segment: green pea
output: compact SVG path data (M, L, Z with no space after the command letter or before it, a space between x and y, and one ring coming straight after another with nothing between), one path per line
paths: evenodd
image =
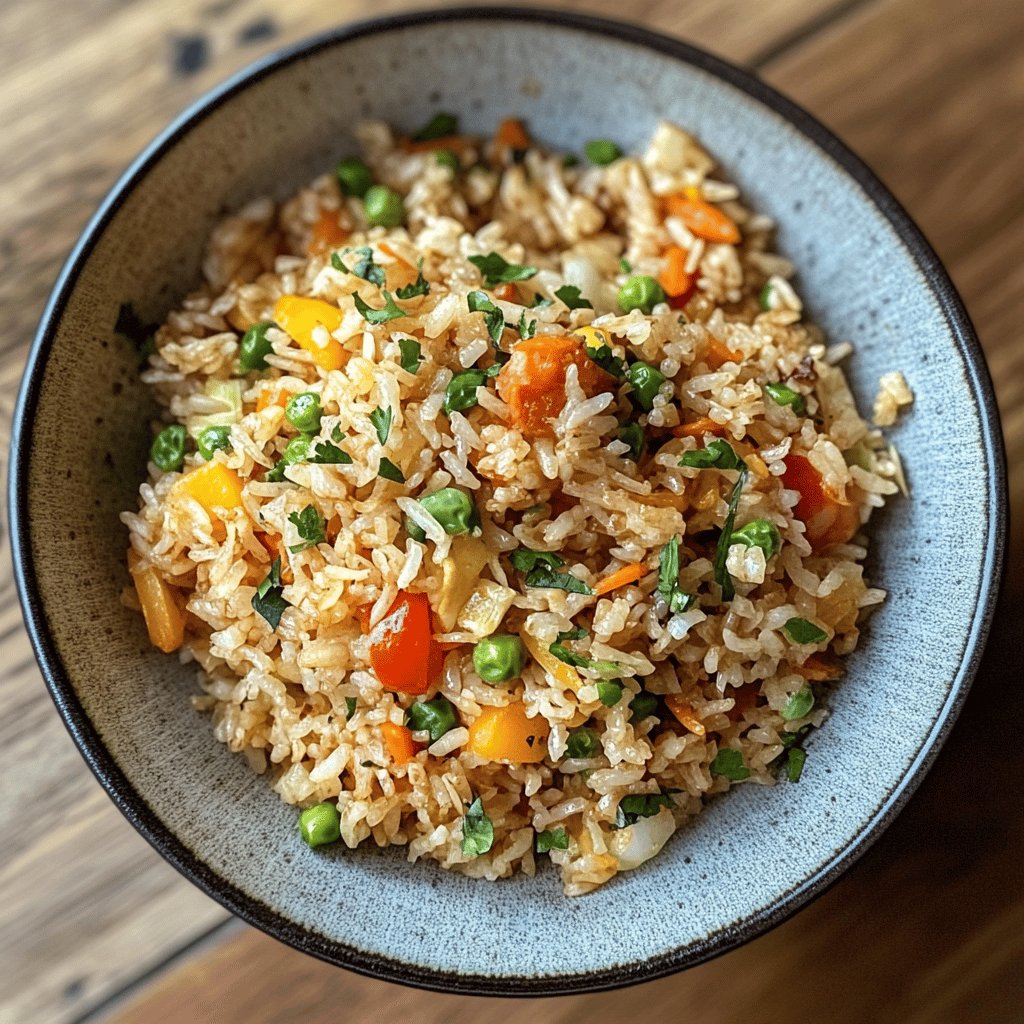
M779 551L782 542L778 528L767 519L760 518L751 521L741 528L731 533L729 544L742 543L748 547L753 546L761 548L765 555L766 561Z
M622 156L622 149L614 142L607 139L594 139L585 143L584 152L588 160L593 164L603 166L610 164Z
M652 411L654 404L654 400L667 378L657 369L641 360L629 366L626 372L626 378L633 388L632 397L643 410Z
M632 722L639 722L646 718L656 714L658 707L658 700L657 696L642 691L630 701L629 707L632 713L631 718Z
M615 706L621 699L623 692L623 686L619 680L602 680L597 682L596 687L599 699L602 704L608 707Z
M347 196L364 197L373 182L370 170L364 162L357 157L349 157L340 161L336 168L336 176L342 193Z
M388 227L395 227L401 224L405 215L404 203L401 196L386 185L373 185L366 192L364 198L364 207L367 220L372 225Z
M286 419L295 427L303 433L316 434L320 428L322 413L318 394L311 392L304 392L293 396L288 401L285 408Z
M336 806L332 803L324 802L315 805L302 811L299 817L299 828L302 839L312 848L331 843L337 841L340 837L340 816Z
M230 446L230 427L219 425L205 427L196 438L198 452L205 460L210 461L215 451L225 449Z
M478 642L473 649L473 661L474 667L481 679L492 684L504 682L521 677L524 665L524 649L520 637L508 634L495 634Z
M599 750L601 745L597 733L592 729L584 727L570 731L566 748L566 756L570 758L590 758Z
M243 372L267 369L266 356L272 353L273 349L271 342L267 339L267 330L278 325L270 321L264 321L254 324L248 328L242 338L239 351L239 363Z
M627 279L618 292L618 304L623 312L629 312L637 308L645 314L650 314L654 306L667 300L664 291L656 279L647 275L634 275Z
M484 371L476 369L469 369L456 373L447 386L443 406L445 413L449 414L453 411L464 411L477 405L477 388L485 384L487 377Z
M303 434L291 440L275 466L266 474L265 479L271 482L281 482L284 478L284 469L288 466L303 462L308 459L312 440L311 436Z
M471 497L461 490L449 487L419 498L419 502L450 536L468 533L479 528L480 524L479 515ZM407 519L405 524L407 534L415 540L422 541L426 539L425 533L418 525Z
M178 471L182 468L185 454L186 432L184 425L174 424L163 429L158 433L152 443L150 450L150 459L160 469L166 472Z
M435 154L436 163L450 169L453 173L457 173L461 167L457 154L448 149L438 149Z
M414 731L428 731L431 743L435 742L458 725L455 707L442 695L431 701L416 701L408 709L406 717L408 727Z

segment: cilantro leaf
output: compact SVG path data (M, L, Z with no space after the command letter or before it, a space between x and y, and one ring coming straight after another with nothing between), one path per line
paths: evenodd
M306 461L313 464L324 464L351 465L353 460L350 455L331 442L321 442L315 445L313 453Z
M592 303L581 295L579 287L571 285L564 285L554 291L555 296L563 302L570 310L582 308L594 309Z
M711 763L710 768L713 775L721 775L733 781L741 781L750 777L750 772L745 764L742 752L732 748L722 748Z
M369 418L375 429L380 445L386 444L394 417L394 413L391 407L385 408L377 407L370 413Z
M357 701L355 697L345 697L346 713L346 718L351 718L356 709Z
M727 441L716 439L708 443L704 449L685 452L677 465L694 469L713 468L727 470L738 469L746 465Z
M633 794L622 797L617 808L613 828L618 829L624 828L636 823L639 819L657 815L661 809L674 806L670 793L666 792L650 794Z
M593 596L594 590L577 577L569 573L559 573L543 568L537 568L528 573L525 580L526 586L531 587L554 589L559 589L569 592Z
M763 385L764 390L777 405L790 407L796 415L801 416L806 415L806 402L803 395L781 382L774 382Z
M371 307L359 296L358 292L351 292L357 310L368 323L378 325L399 318L407 316L407 312L397 305L388 290L382 291L385 301L385 306L379 310Z
M294 525L303 543L289 546L289 552L298 553L325 541L325 520L313 505L308 505L299 512L292 512L288 517L288 521Z
M591 659L573 652L565 646L565 642L583 639L588 635L586 629L576 628L572 630L560 632L557 636L556 640L549 645L548 651L562 661L575 667L588 669L596 671L605 679L617 678L622 672L622 666L609 660ZM528 576L526 584L530 585Z
M536 840L536 853L546 853L553 849L560 850L567 850L569 845L569 836L564 826L537 833Z
M485 255L467 257L469 262L473 263L480 271L484 278L484 282L487 287L493 287L501 283L511 283L530 279L538 272L536 267L510 263L497 253L493 251Z
M330 261L333 269L346 274L350 273L349 268L344 263L341 258L341 252L335 251L331 253Z
M398 466L397 466L388 458L382 457L379 463L378 476L391 481L399 483L405 483L406 478Z
M534 551L524 547L511 551L510 560L515 568L522 572L528 572L542 566L551 569L561 568L565 564L564 559L554 552Z
M827 640L827 633L814 624L805 619L797 617L792 617L784 625L783 629L791 640L797 644L817 644Z
M726 567L726 563L737 510L742 492L748 473L748 468L744 462L740 468L737 480L730 497L726 519L717 543L714 561L714 579L721 587L723 601L731 601L735 593L731 577Z
M623 256L619 261L619 267L621 272L627 274L632 273L632 264Z
M503 314L486 295L486 294L478 289L467 294L467 304L470 312L483 312L485 316L485 322L489 335L496 346L501 338L505 326Z
M682 591L679 586L679 538L675 536L663 547L659 561L659 577L656 591L665 601L671 613L681 613L687 611L696 602L696 597Z
M442 408L445 413L450 415L454 411L461 412L478 405L477 388L484 385L488 375L485 371L472 368L456 373L448 384L446 390Z
M423 259L421 257L417 263L417 267L418 273L415 282L397 289L395 294L397 298L404 300L419 296L424 296L430 293L430 285L424 278L422 272Z
M398 342L400 353L400 364L404 370L413 374L418 373L419 365L424 360L420 343L413 338L400 338Z
M281 560L279 556L273 562L267 577L260 583L251 601L253 609L264 618L272 630L277 629L284 610L291 605L283 598L280 574L281 568Z
M375 263L372 247L365 246L355 250L358 260L351 270L353 274L379 287L383 287L386 281L384 268Z
M810 687L806 686L791 696L781 712L781 716L785 722L802 718L810 712L814 705L814 696Z
M489 851L493 845L494 831L492 823L484 811L481 799L478 795L468 807L463 821L462 853L470 857L477 857Z
M517 327L522 339L528 339L535 336L537 327L537 320L527 321L525 311L519 319Z

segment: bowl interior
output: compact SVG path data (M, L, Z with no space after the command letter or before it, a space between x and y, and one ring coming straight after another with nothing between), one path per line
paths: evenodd
M977 633L994 541L990 524L991 459L975 371L949 324L940 296L885 215L841 163L779 113L703 67L619 35L513 16L411 22L325 42L232 88L174 131L136 169L94 229L54 308L24 404L19 467L31 618L47 624L50 680L79 740L126 810L176 862L242 914L314 952L356 967L419 983L483 990L589 987L636 979L701 958L754 932L795 904L861 843L941 729L962 680L962 660ZM892 433L907 468L913 500L895 500L876 521L870 579L890 593L830 699L832 716L812 742L801 784L735 790L679 832L659 859L582 899L564 900L553 870L490 885L405 860L401 849L309 852L296 840L295 814L238 758L213 740L208 720L191 708L195 670L149 648L139 617L119 605L126 538L117 512L134 506L149 438L150 402L138 381L139 355L113 328L126 302L146 321L157 322L196 281L203 243L218 216L256 195L286 195L355 149L350 125L361 117L381 117L410 129L440 109L457 112L468 130L487 133L502 116L523 115L540 141L578 151L588 137L612 137L626 148L643 145L660 117L686 125L709 147L754 207L777 218L780 250L799 267L798 288L831 339L855 343L848 373L862 409L869 409L880 374L900 367L917 396L912 412Z

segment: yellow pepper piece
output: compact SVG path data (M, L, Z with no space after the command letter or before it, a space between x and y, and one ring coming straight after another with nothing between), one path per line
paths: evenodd
M586 326L578 329L573 332L574 335L582 339L588 351L595 351L601 349L602 347L611 345L611 339L608 333L601 329L590 326Z
M151 644L167 654L182 646L184 636L184 617L173 595L171 587L161 578L153 567L142 568L139 556L131 549L128 554L128 565L139 599Z
M527 719L525 705L517 701L502 707L485 707L479 716L469 727L468 748L480 757L493 761L506 761L519 764L537 763L545 759L550 728L542 715Z
M533 658L555 683L565 689L569 689L576 693L588 680L583 680L577 672L571 666L557 658L548 650L548 646L526 632L520 634L522 641Z
M321 300L290 295L284 295L277 300L273 313L273 321L301 347L312 354L316 364L326 371L337 370L343 365L344 351L340 343L332 337L326 346L320 346L314 338L314 329L320 324L330 333L338 329L343 319L343 313L339 308Z
M179 484L190 496L203 505L207 512L212 513L217 508L231 509L242 506L242 482L237 473L221 463L214 461L205 464L192 471L182 478Z

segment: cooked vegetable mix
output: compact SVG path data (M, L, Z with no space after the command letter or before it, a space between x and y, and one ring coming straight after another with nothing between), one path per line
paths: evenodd
M663 123L639 159L604 137L589 140L580 159L546 152L514 116L483 138L463 131L455 113L440 112L406 134L379 123L359 128L365 154L339 153L335 168L286 203L257 202L232 215L207 244L203 286L154 330L121 313L120 327L154 338L144 377L163 409L137 511L122 515L131 537L125 602L140 610L151 644L206 668L199 706L212 711L215 734L265 772L280 797L297 806L300 839L313 848L336 842L402 845L405 854L491 880L533 867L546 853L571 896L587 892L651 859L707 800L735 785L800 782L809 744L828 712L826 681L839 679L866 612L885 595L866 584L862 563L870 512L903 485L898 458L880 432L858 416L842 373L770 247L771 232L688 133ZM828 780L828 730L813 753ZM905 406L905 381L891 373L886 387Z

